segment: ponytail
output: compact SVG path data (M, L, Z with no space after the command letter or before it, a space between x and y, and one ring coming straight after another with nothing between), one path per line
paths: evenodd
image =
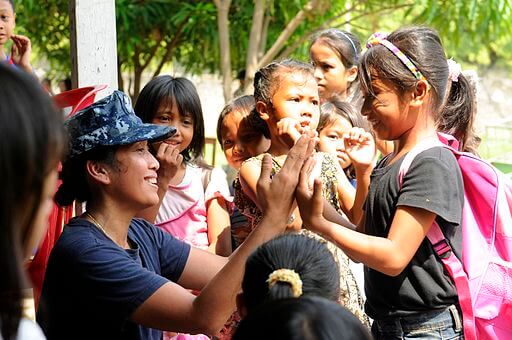
M437 126L439 131L453 135L460 143L459 149L465 152L469 152L477 155L477 149L481 140L476 134L474 126L474 122L477 110L476 93L476 79L468 74L460 73L455 79L449 78L449 89L445 104L438 117Z

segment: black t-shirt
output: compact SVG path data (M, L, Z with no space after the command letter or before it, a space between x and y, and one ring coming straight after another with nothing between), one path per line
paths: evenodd
M450 151L442 147L435 147L417 154L403 179L402 187L400 191L398 175L403 158L386 167L388 158L384 158L374 170L371 176L371 182L365 206L365 229L367 234L383 237L387 237L397 206L408 206L421 208L436 214L436 219L456 255L461 259L462 239L461 222L464 197L462 176L455 158ZM366 311L369 316L375 319L381 319L388 316L406 315L423 311L443 308L457 302L457 295L455 287L450 277L445 271L442 263L435 253L429 241L425 238L411 261L399 276L391 277L365 266L365 289L367 297Z
M37 318L49 339L162 339L162 331L144 327L129 321L131 314L159 288L170 280L176 282L181 276L190 252L190 246L141 219L133 219L128 231L129 241L134 245L133 249L124 250L108 238L96 227L85 219L75 218L68 223L51 253L45 278Z

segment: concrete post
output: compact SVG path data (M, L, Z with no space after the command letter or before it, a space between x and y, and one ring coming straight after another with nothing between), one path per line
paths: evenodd
M73 88L104 84L108 85L107 89L103 91L97 97L102 97L107 95L118 88L117 61L116 26L115 9L115 0L70 0L69 3L71 35L70 34L71 50L72 74L72 82Z

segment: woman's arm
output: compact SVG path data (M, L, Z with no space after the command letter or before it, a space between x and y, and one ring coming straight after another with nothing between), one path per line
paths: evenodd
M261 174L257 187L258 199L264 212L262 220L245 241L230 257L226 264L203 289L199 296L195 297L182 287L172 283L167 283L157 290L154 294L138 307L132 315L132 320L149 327L167 330L195 333L215 334L224 324L234 309L236 296L239 291L247 257L260 245L284 231L289 212L291 209L300 170L305 159L313 152L314 144L309 138L302 137L292 149L281 171L271 179L270 175L272 166L270 157L266 155L263 160ZM193 251L189 258L179 283L189 286L200 285L201 281L205 281L208 275L213 275L221 264L218 256L204 252L197 252Z

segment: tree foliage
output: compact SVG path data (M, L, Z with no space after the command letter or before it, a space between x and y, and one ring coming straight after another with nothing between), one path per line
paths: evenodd
M308 60L309 39L315 32L330 27L353 30L363 41L375 30L391 31L406 24L424 24L434 27L440 32L449 56L464 62L482 67L495 66L510 66L512 48L511 19L511 0L339 0L238 0L230 2L228 17L230 69L224 76L231 80L232 74L248 66L253 69L275 58L293 57ZM214 2L226 0L116 0L119 70L130 75L127 82L121 79L120 86L135 96L139 93L142 74L156 75L167 65L179 65L179 70L197 74L208 72L221 74L221 57L226 55L221 52L217 19L218 7ZM18 29L31 38L38 57L48 60L51 73L56 74L67 74L69 70L69 25L67 0L24 0L18 7ZM253 30L254 7L259 3L264 10L262 24ZM256 64L249 64L248 51L250 45L254 49Z

